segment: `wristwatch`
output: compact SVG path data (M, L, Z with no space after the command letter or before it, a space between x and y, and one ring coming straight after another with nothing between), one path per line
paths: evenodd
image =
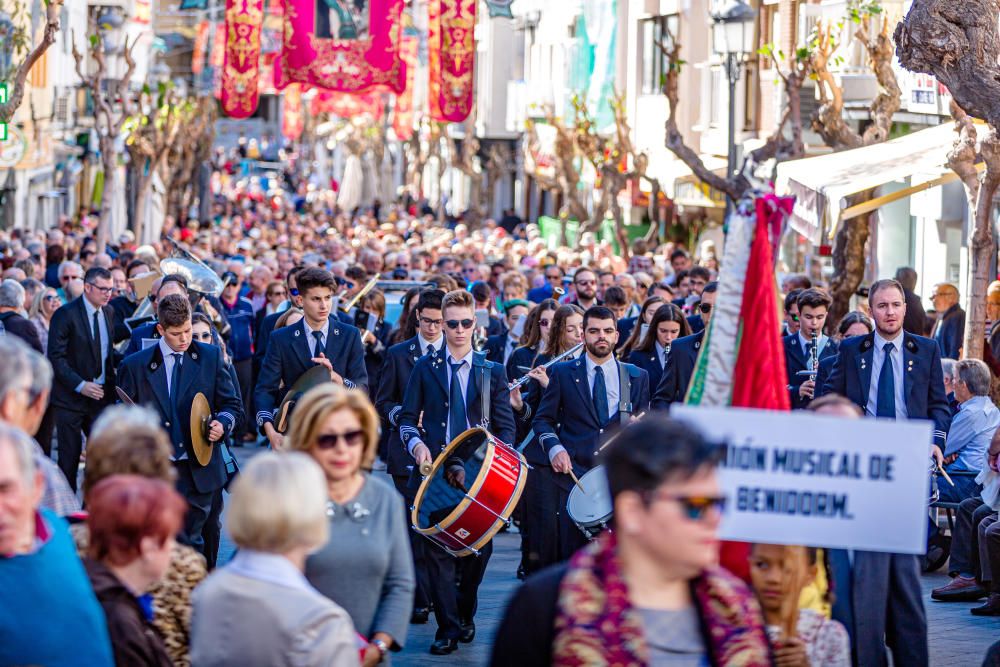
M369 643L373 646L378 650L382 659L384 659L385 655L389 652L389 647L386 642L381 639L374 639Z

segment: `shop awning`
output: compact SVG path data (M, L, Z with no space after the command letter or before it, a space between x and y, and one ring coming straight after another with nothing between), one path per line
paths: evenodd
M781 163L777 165L776 193L795 195L796 200L790 226L815 244L820 246L832 237L839 223L916 193L956 180L957 176L947 165L947 155L956 137L953 121L938 126L916 132L885 142L855 149ZM852 207L848 206L848 196L897 181L908 181L906 187Z
M664 191L671 192L674 205L710 208L725 208L725 194L713 188L694 175L689 167L683 161L676 160L670 166L669 173L664 183ZM727 159L704 153L701 157L706 167L714 173L725 178L727 168Z

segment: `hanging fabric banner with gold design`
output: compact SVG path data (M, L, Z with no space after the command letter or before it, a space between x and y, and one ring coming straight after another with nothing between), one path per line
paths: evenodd
M301 92L301 85L293 84L285 88L282 97L282 135L292 141L298 140L302 133L304 128L303 106Z
M400 94L396 96L392 124L394 132L399 140L406 141L413 135L414 115L413 90L414 80L414 74L417 68L417 55L419 40L418 36L404 36L401 41L400 53L406 67L406 83L405 90Z
M221 89L221 98L223 109L229 117L240 118L250 117L256 109L258 101L259 58L261 50L261 31L263 19L263 0L226 0L226 29L225 52Z
M279 89L293 82L341 92L358 92L382 85L397 93L402 92L405 82L405 68L399 54L399 46L403 0L284 0L284 48L275 64L275 84Z
M470 114L473 102L475 41L474 34L477 0L429 0L428 7L429 89L430 116L435 120L443 122L461 122Z
M310 109L311 115L316 116L322 113L327 113L332 116L344 119L350 119L365 115L377 119L381 117L384 109L384 93L378 89L371 90L356 94L347 94L318 89L310 102Z

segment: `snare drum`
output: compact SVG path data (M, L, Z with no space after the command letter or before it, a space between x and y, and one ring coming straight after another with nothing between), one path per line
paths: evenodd
M478 555L480 551L504 525L509 525L509 518L522 494L529 467L520 453L482 428L476 427L465 431L452 441L435 460L429 473L423 480L417 492L411 514L412 527L455 556ZM450 481L448 473L459 468L464 471L464 488L460 488Z
M604 466L596 466L579 478L580 486L574 485L570 492L567 504L567 511L570 518L589 539L594 539L604 530L608 528L608 524L613 514L613 506Z

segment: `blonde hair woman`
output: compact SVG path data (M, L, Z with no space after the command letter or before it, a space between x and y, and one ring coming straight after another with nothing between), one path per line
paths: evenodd
M239 550L230 563L212 574L194 591L191 650L192 664L207 667L230 665L359 665L357 640L346 611L316 591L302 575L306 557L324 543L328 536L323 474L312 460L303 454L267 452L254 457L234 482L226 519L228 529Z
M404 643L412 610L415 581L403 500L393 487L369 473L378 445L378 417L366 394L359 389L348 389L331 383L319 386L306 393L297 405L287 444L291 449L308 453L325 473L329 540L306 561L305 574L310 583L347 611L358 631L368 638L370 644L364 655L364 666L379 664L389 650L400 650Z

